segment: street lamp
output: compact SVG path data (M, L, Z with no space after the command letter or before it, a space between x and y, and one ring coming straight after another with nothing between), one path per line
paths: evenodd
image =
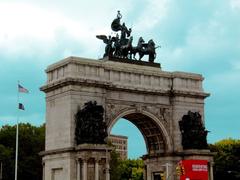
M169 174L169 167L173 166L169 163L167 163L161 166L167 167L166 168L166 180L168 180Z

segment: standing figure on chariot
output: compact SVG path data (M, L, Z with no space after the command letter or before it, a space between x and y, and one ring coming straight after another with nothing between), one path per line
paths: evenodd
M125 23L123 23L121 27L121 34L120 39L126 39L126 37L129 37L131 33L131 28L128 29L125 25Z
M121 13L120 12L119 10L117 16L115 19L114 19L111 25L111 29L114 31L118 31L121 30L121 26L120 21L122 17Z
M119 10L118 11L117 18L120 19L122 18L122 16Z
M113 47L114 47L114 56L119 57L121 56L121 46L119 36L117 33L116 35Z
M120 40L121 47L122 45L126 45L128 41L127 37L130 37L132 31L131 28L128 29L125 24L126 23L121 24L120 19L121 21L122 16L119 10L117 15L118 16L114 19L111 25L111 29L116 32L119 31L121 31Z

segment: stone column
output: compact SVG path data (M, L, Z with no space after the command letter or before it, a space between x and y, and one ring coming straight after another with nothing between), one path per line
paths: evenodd
M80 180L81 171L80 167L81 169L80 162L77 158L76 162L77 170L77 180Z
M152 173L151 173L149 165L147 165L147 170L146 168L147 177L146 175L147 179L145 180L151 180L152 179L151 175L152 177Z
M106 161L106 180L110 180L110 176L109 167L109 161Z
M43 173L42 171L43 179L44 180L45 180L45 162L42 163L43 169Z
M97 157L95 160L95 180L99 180L99 160Z
M210 180L214 180L213 171L213 167L214 163L213 162L209 162L210 172Z
M83 177L82 175L83 179L83 180L87 180L88 175L87 174L87 159L83 159Z
M146 180L147 180L147 165L144 165L143 175L143 179Z

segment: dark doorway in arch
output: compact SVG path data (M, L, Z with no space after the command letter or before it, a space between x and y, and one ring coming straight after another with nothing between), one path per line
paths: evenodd
M148 155L154 155L158 154L159 155L166 152L166 145L164 136L160 127L160 120L156 119L154 120L145 114L139 113L133 112L135 113L124 114L121 119L123 118L129 121L134 125L135 125L135 130L137 128L141 134L140 138L141 137L143 137L146 151L146 153L141 154L143 155L147 154ZM122 129L123 134L119 131L115 134L123 135L126 133L126 129ZM131 142L129 143L138 144L137 140L136 138L135 142ZM114 123L118 122L119 120L118 118L117 121L113 122ZM115 129L114 131L111 133L115 133ZM129 150L131 151L130 147Z

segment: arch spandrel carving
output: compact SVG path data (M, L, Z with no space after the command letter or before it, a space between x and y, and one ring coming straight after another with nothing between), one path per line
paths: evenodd
M137 113L143 113L143 111L148 112L154 115L158 120L156 121L160 121L164 126L164 127L170 135L170 128L171 114L170 107L166 106L155 105L150 105L134 104L128 103L130 104L124 104L121 102L115 103L117 102L113 103L107 103L106 106L105 117L107 125L111 124L113 119L116 119L121 114L126 114L123 112L129 112L129 111Z

